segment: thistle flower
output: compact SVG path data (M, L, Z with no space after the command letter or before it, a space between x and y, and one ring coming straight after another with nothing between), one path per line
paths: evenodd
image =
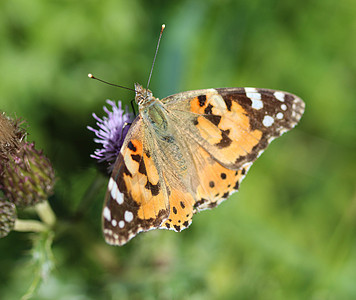
M129 127L126 123L131 123L134 118L133 114L128 112L127 106L123 111L121 101L118 101L118 106L114 101L106 100L107 103L111 106L112 110L111 112L107 107L104 106L103 109L107 115L101 118L100 118L94 113L92 114L94 118L99 129L95 129L89 126L87 126L88 129L94 132L97 137L93 141L102 145L102 147L95 150L91 157L98 160L99 163L105 162L108 166L108 172L111 173L113 166L122 146L125 137L128 131Z
M8 161L6 165L0 165L0 186L8 200L18 206L22 207L31 206L48 199L48 198L52 193L55 180L54 172L50 161L44 156L42 152L35 149L34 143L22 142L18 151L8 157Z
M14 227L15 222L16 218L16 209L14 204L10 202L6 201L1 198L0 199L0 238L2 238L8 235L9 233Z

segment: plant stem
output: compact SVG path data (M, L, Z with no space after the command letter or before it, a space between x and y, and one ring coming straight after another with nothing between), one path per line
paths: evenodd
M48 227L44 224L41 222L34 220L25 220L17 219L15 222L14 229L15 231L28 232L42 232L48 230Z
M53 226L56 222L56 217L48 202L49 201L45 201L40 203L35 206L36 211L42 221L50 227L54 227Z

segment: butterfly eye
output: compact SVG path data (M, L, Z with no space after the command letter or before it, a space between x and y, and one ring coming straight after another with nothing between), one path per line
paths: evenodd
M138 105L142 105L144 103L145 97L144 96L140 94L141 95L136 96L136 101Z

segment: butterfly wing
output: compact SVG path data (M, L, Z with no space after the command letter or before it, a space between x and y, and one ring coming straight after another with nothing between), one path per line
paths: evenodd
M162 100L170 112L175 124L183 131L187 137L194 140L223 165L230 169L238 169L241 165L254 160L268 145L271 140L294 127L298 122L304 111L304 102L296 96L285 92L264 89L246 88L223 88L217 89L200 90L182 93L168 97Z
M249 88L222 88L185 92L168 97L162 100L170 114L172 120L181 136L185 140L193 161L189 172L193 178L197 178L199 182L192 188L194 192L193 196L194 200L193 213L205 209L214 207L227 198L230 194L238 189L241 181L254 161L266 148L271 141L296 125L304 112L304 102L296 96L289 93L273 90ZM174 229L178 224L170 218L162 224L161 228Z
M168 191L164 180L159 180L164 177L161 171L154 162L155 151L151 141L147 140L148 136L140 116L139 115L131 126L118 156L112 173L109 182L104 205L102 217L104 237L107 243L115 245L121 245L125 243L141 231L145 231L159 227L163 220L167 218L169 214Z

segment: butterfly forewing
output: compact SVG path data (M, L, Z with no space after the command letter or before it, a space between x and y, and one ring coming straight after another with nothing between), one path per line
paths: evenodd
M103 228L105 239L109 244L120 245L124 244L138 233L159 227L163 220L167 218L169 214L169 208L167 192L165 182L160 179L162 176L156 166L152 159L152 154L147 147L149 144L145 139L145 132L142 124L142 120L139 116L130 128L117 160L109 182L103 210Z
M174 95L162 100L171 112L173 120L185 134L196 141L209 153L224 166L230 169L238 169L243 165L256 159L260 152L265 149L271 140L292 128L297 124L304 110L304 103L298 97L288 93L265 89L243 88L224 88L220 89L211 89L180 93L177 97L179 101L174 100Z

